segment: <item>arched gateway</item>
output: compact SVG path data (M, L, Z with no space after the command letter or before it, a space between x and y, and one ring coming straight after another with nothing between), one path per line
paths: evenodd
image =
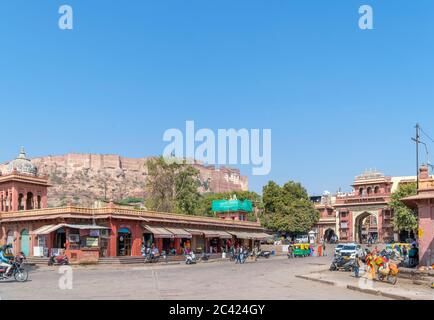
M375 242L378 241L378 237L379 233L378 228L378 212L371 212L365 211L354 216L354 222L353 220L354 230L354 238L355 242L360 243L367 243L371 241Z

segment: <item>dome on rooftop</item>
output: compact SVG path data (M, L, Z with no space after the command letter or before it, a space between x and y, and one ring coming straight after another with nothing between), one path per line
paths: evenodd
M22 147L19 155L15 160L11 161L8 165L5 173L8 174L12 173L15 169L18 173L26 174L37 175L38 171L36 166L32 164L30 160L28 159L27 159L25 151L23 147Z

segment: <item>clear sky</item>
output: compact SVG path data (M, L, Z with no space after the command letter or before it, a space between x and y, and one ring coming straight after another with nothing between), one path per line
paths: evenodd
M417 121L434 136L434 4L433 0L364 0L360 1L348 0L153 0L105 1L99 0L27 1L0 1L0 162L16 157L20 145L24 145L31 157L74 152L118 154L135 157L161 154L165 145L161 137L167 128L184 128L186 120L194 120L199 128L272 128L272 171L269 176L250 177L250 188L258 192L269 179L281 183L290 180L301 181L312 194L349 188L355 176L368 168L376 168L390 175L409 175L415 172L414 145L410 139ZM74 12L74 31L63 31L58 28L58 7L63 4L72 5ZM375 30L358 29L358 7L364 4L373 5ZM242 173L250 175L251 169L242 167Z

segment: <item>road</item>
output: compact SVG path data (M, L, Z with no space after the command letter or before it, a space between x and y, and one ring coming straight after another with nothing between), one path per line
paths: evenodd
M114 300L140 299L153 300L157 299L168 300L227 300L237 299L254 300L335 300L348 299L355 300L379 298L369 295L297 278L296 276L307 273L326 269L329 265L331 258L327 257L320 258L308 258L291 260L282 258L276 258L238 265L228 262L203 263L191 266L181 265L159 266L108 266L72 267L72 281L65 281L65 275L59 274L59 268L41 268L30 273L30 281L26 283L6 282L0 282L0 299L5 300L25 300L29 299L46 300L60 300L64 299L81 300L103 299Z

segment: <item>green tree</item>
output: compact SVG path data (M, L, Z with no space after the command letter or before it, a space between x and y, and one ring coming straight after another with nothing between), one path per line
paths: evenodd
M417 212L411 209L404 204L401 200L406 197L416 195L417 193L417 186L416 183L404 184L400 186L398 190L392 194L391 199L390 206L393 210L393 226L401 232L404 231L410 232L412 231L416 232L418 228L418 223Z
M265 211L261 218L262 223L267 227L275 231L294 233L304 233L309 231L319 219L319 212L314 208L314 204L310 200L307 191L301 184L290 181L281 187L271 180L263 189L263 202Z
M146 203L152 210L163 212L174 212L186 214L194 214L199 204L200 196L198 191L199 181L199 171L184 161L182 163L166 161L163 157L149 159L146 164L148 169L148 176L146 188L148 192L149 198Z

